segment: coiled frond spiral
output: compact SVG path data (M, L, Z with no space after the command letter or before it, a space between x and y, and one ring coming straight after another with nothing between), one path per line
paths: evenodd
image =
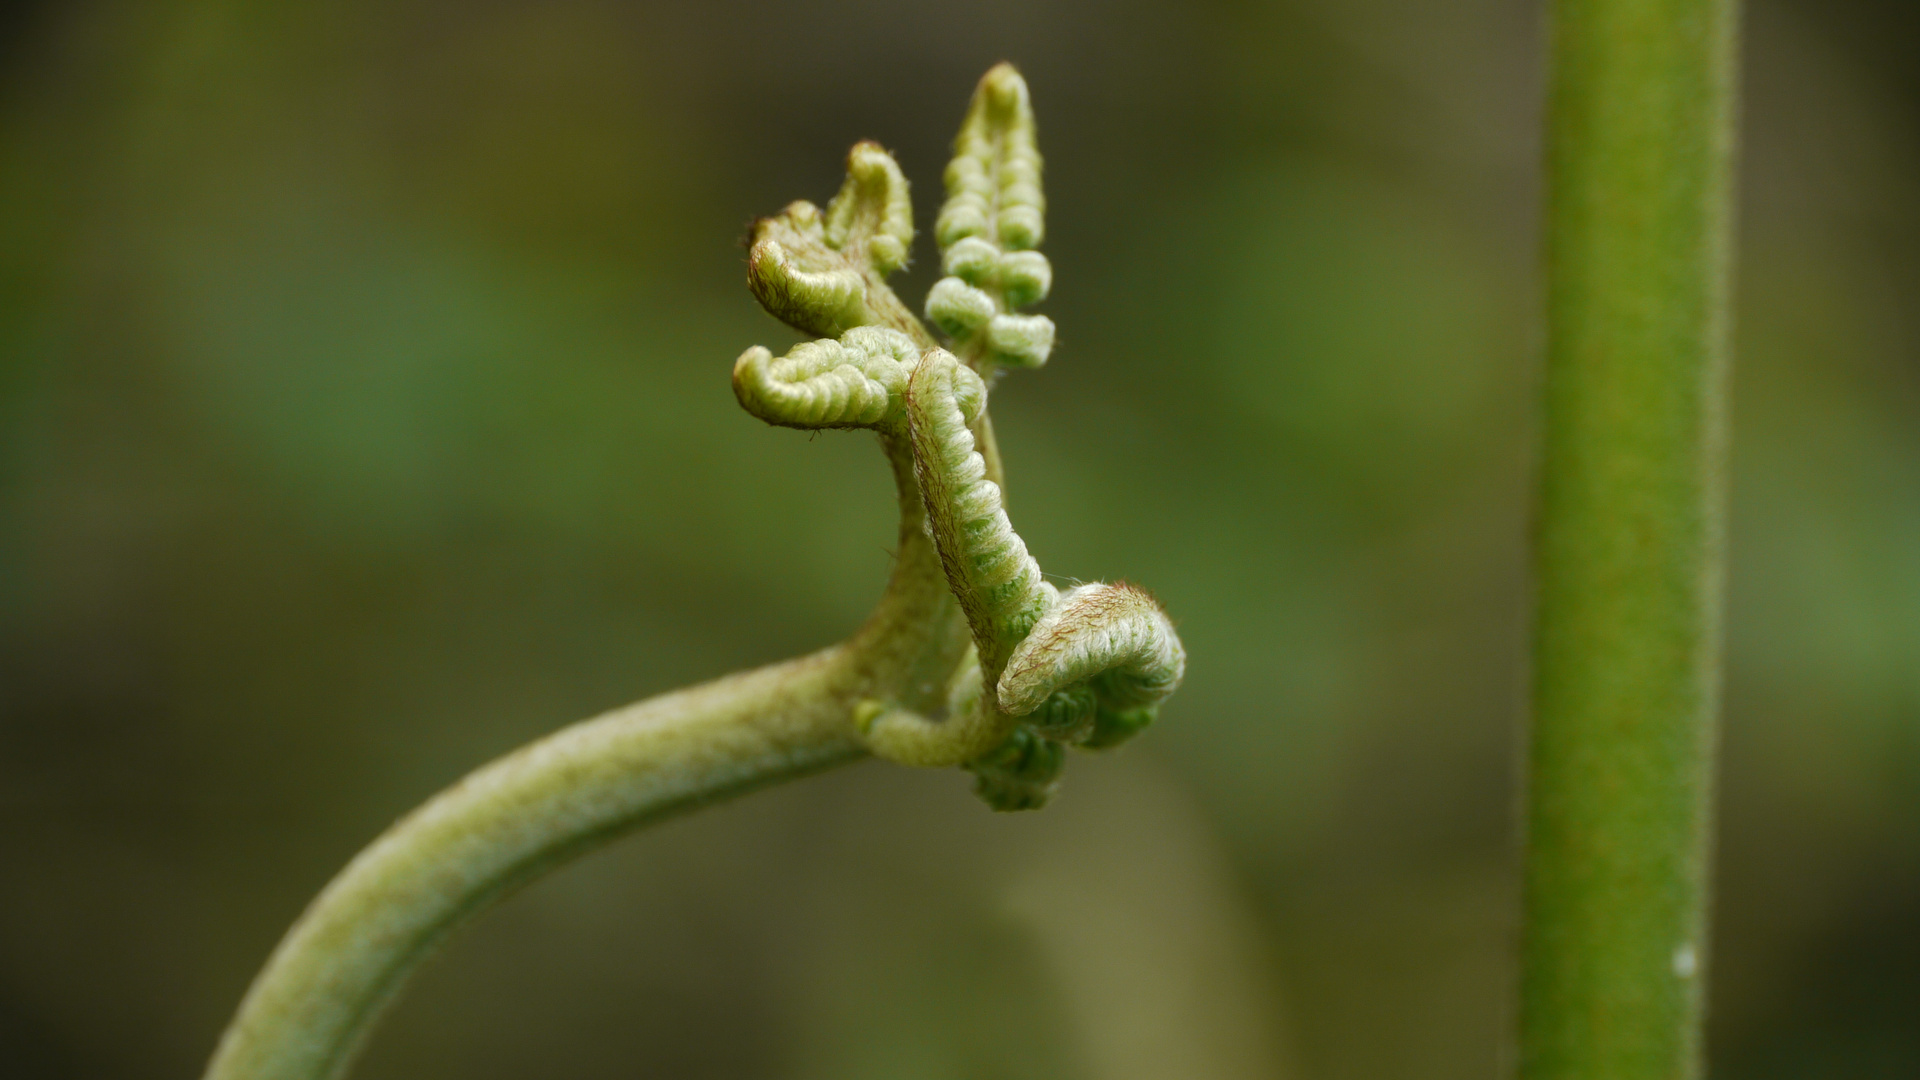
M1003 671L996 691L1001 708L1014 715L1038 717L1040 731L1095 748L1116 745L1150 723L1161 702L1172 694L1185 674L1185 650L1163 609L1149 593L1127 583L1089 583L1066 592L1016 648Z
M1054 345L1053 322L1015 310L1045 298L1053 284L1050 263L1035 249L1043 237L1045 207L1028 86L1010 65L988 71L975 93L946 174L948 198L935 227L945 273L926 299L929 318L954 342L954 352L938 347L880 280L904 262L913 234L906 184L892 158L874 143L858 143L849 156L846 184L825 213L804 202L757 224L749 264L750 282L765 307L792 325L821 337L776 359L764 348L749 349L734 365L734 389L745 409L770 423L801 428L875 428L888 445L910 455L910 472L947 587L964 616L974 644L951 678L932 715L885 696L862 699L850 718L866 746L878 756L916 766L964 766L976 775L976 792L997 810L1030 809L1044 804L1057 787L1066 746L1114 746L1145 727L1185 674L1185 653L1170 621L1150 593L1128 584L1088 584L1062 594L1048 582L1007 516L999 483L984 454L988 390L1000 368L1043 364Z
M885 278L906 263L914 235L909 187L893 157L875 142L863 141L849 151L845 183L825 211L805 200L790 204L780 214L757 221L749 238L748 287L767 312L796 329L818 337L836 338L855 326L878 325L900 331L926 347L933 339L885 284Z
M879 327L855 327L835 340L822 340L800 344L784 356L775 359L767 349L755 345L740 356L734 365L733 384L736 396L746 411L774 425L809 429L877 427L903 411L908 378L920 359L919 349L903 333Z

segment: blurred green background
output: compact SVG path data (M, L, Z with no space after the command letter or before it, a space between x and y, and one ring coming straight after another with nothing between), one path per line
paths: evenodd
M746 296L739 239L750 217L835 191L845 147L868 136L896 150L930 224L948 143L976 77L1000 58L1023 65L1042 121L1061 346L1045 371L1012 375L995 397L1015 521L1051 573L1148 583L1182 623L1191 675L1150 736L1114 757L1077 756L1058 805L1039 815L990 816L960 775L864 763L628 838L520 894L457 940L388 1017L360 1077L1461 1079L1499 1074L1511 1015L1531 394L1540 334L1536 267L1541 16L1537 2L1016 3L91 0L0 8L0 1056L14 1077L191 1077L254 971L305 901L383 825L476 765L560 725L656 691L815 648L848 633L880 590L892 537L887 473L866 437L769 430L736 409L727 372L745 346L794 341ZM1908 3L1759 0L1748 13L1731 609L1710 1053L1716 1078L1920 1077L1920 64L1920 18ZM925 238L902 292L916 306L937 263Z

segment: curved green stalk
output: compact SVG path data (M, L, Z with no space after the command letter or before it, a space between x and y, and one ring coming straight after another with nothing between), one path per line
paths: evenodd
M1717 696L1736 0L1559 0L1554 9L1547 221L1549 326L1537 572L1538 602L1530 764L1520 1068L1526 1080L1667 1080L1698 1075L1705 972L1711 781Z
M366 1031L414 967L456 926L547 869L650 821L855 759L865 753L850 718L858 702L884 696L933 710L968 644L965 626L926 533L922 503L903 447L891 447L902 508L899 555L885 595L870 620L850 641L812 655L662 695L569 727L480 769L400 821L342 870L294 925L258 976L219 1045L206 1080L317 1080L342 1074Z
M278 948L243 1002L208 1071L209 1080L331 1077L341 1073L371 1022L416 964L458 924L550 866L648 820L850 759L862 752L846 723L845 703L833 692L838 656L832 651L660 697L575 725L481 769L410 815L358 856L320 895Z
M848 180L825 212L803 201L755 224L748 260L749 287L769 313L818 339L777 358L756 345L735 361L733 388L746 411L776 426L875 430L895 476L901 518L895 567L879 607L850 641L809 656L651 699L570 727L477 771L394 826L344 869L294 925L258 976L217 1049L207 1080L322 1080L342 1074L373 1021L416 964L462 921L556 864L648 821L876 752L910 765L964 765L977 775L977 791L997 810L1038 808L1052 793L1067 743L1110 747L1144 727L1184 672L1184 652L1156 601L1130 586L1084 586L1063 606L1000 511L1001 467L986 409L986 380L940 348L884 281L904 263L914 234L906 182L890 155L875 143L858 143L848 157ZM975 359L981 367L1044 361L1053 324L1001 310L1042 297L1051 272L1038 252L1041 205L1026 83L1004 64L984 78L960 143L973 171L949 207L977 205L976 222L942 226L952 267L980 287L990 311ZM1010 600L982 558L1011 544L1026 591ZM946 392L913 417L914 383L930 389L938 375ZM1021 702L1021 723L994 704L996 692ZM962 535L961 520L995 525L991 535ZM1009 684L1000 674L1011 655L1020 674ZM982 230L1009 246L1005 251L975 236Z

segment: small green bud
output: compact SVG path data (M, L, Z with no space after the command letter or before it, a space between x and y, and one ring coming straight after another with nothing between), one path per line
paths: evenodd
M991 296L981 289L968 284L958 276L940 279L929 292L926 305L927 315L939 328L957 340L968 337L995 318L997 314L997 306Z
M970 285L983 286L996 283L1001 253L993 243L977 237L969 237L960 240L948 247L943 254L943 268L947 274L958 277Z
M1047 316L996 315L987 327L987 341L991 357L997 363L1008 366L1035 368L1045 365L1054 344L1055 326Z
M1152 706L1131 710L1113 710L1102 707L1097 712L1091 734L1080 743L1082 747L1092 750L1110 749L1123 743L1138 734L1153 723L1157 716L1158 706Z
M846 332L839 341L825 340L803 343L776 360L766 348L753 346L737 359L732 379L737 398L748 412L775 425L813 429L878 426L902 410L906 383L920 356L918 348L903 333L879 327L858 327Z
M1001 256L998 262L998 283L1003 291L1008 308L1017 308L1041 301L1050 293L1052 274L1050 263L1046 256L1036 251L1014 251Z
M824 242L857 262L863 260L882 277L905 265L914 234L908 184L891 154L874 141L858 142L848 154L846 182L825 213Z
M1050 740L1072 743L1082 742L1093 733L1098 705L1093 691L1089 686L1081 685L1054 691L1039 708L1025 718L1029 726L1038 734Z
M864 736L872 730L876 721L890 712L894 708L887 703L876 699L863 699L856 704L852 716L852 720L857 731Z
M1035 205L1014 205L1002 209L998 216L998 234L1003 245L1010 250L1022 250L1037 247L1041 241L1044 229L1042 211ZM1027 184L1015 189L1037 200L1039 190Z
M994 810L1004 812L1040 809L1057 790L1059 777L1064 768L1064 749L1060 744L1043 739L1024 729L1016 729L1001 746L966 766L976 775L975 793Z

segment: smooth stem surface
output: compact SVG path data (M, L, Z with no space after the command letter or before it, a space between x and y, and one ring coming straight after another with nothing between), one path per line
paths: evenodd
M924 510L904 442L883 440L900 489L899 553L886 592L873 615L850 641L818 653L653 698L562 730L475 772L392 827L337 875L290 930L253 984L215 1053L206 1080L322 1080L343 1074L379 1012L417 965L457 926L513 889L571 857L649 821L863 756L850 716L859 701L876 696L931 710L968 645L967 631L924 527Z
M1549 335L1537 566L1538 601L1530 762L1520 1067L1525 1080L1679 1078L1699 1075L1718 652L1736 5L1733 0L1562 0L1554 5L1548 145L1547 261Z
M398 824L355 859L325 890L282 942L242 1004L206 1075L222 1080L339 1076L372 1021L411 970L457 925L514 887L597 841L653 818L858 756L859 748L825 685L834 660L829 653L755 671L651 700L566 729L468 776Z

